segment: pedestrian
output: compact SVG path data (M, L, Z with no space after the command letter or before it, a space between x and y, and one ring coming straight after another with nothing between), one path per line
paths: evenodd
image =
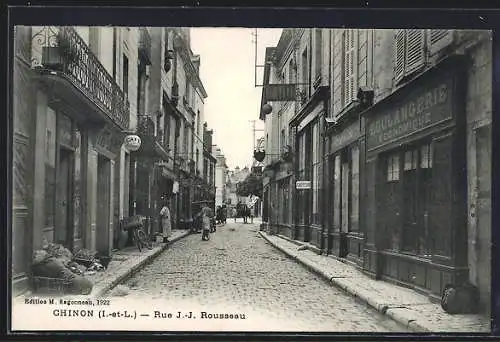
M199 215L201 216L202 228L202 240L207 241L205 240L209 240L209 235L211 230L213 215L212 209L205 205L201 210Z
M168 244L171 234L171 230L172 220L170 211L169 206L169 200L165 197L162 209L160 211L160 220L162 227L163 242Z

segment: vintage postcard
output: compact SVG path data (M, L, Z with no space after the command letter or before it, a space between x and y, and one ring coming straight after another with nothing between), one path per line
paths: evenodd
M14 26L12 102L12 308L11 331L148 331L155 332L202 331L373 332L489 332L491 311L492 35L491 31L449 29L164 27L110 26Z

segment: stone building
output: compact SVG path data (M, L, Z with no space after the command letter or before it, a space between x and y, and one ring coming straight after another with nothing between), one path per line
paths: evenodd
M440 30L324 29L285 29L277 47L266 50L268 64L265 70L261 117L266 121L267 160L264 203L265 221L274 231L312 244L318 252L331 255L349 262L377 278L399 283L438 298L446 284L458 284L469 281L480 288L482 310L489 311L490 294L491 206L491 93L492 65L491 33L483 31ZM283 171L276 157L281 125L279 118L288 102L295 102L295 112L288 122L293 149L293 178L292 206L295 214L290 225L283 224L283 211L278 189L273 196L272 185ZM297 79L286 77L286 59L281 51L289 49L296 62ZM293 87L298 91L295 100L286 92ZM281 84L280 93L272 90L268 84Z
M226 178L228 170L228 167L226 163L226 159L220 148L216 145L214 145L215 152L214 153L214 157L216 158L215 175L215 185L216 189L215 202L216 207L222 205L226 203Z
M119 225L119 219L127 210L128 197L125 174L128 151L123 145L124 137L135 130L136 122L137 69L133 69L138 59L138 36L136 28L82 27L29 27L17 26L15 30L15 41L13 91L13 183L12 266L14 291L26 289L33 251L42 247L44 241L60 243L72 250L87 248L107 255L113 247L115 231Z
M213 177L202 177L206 171L213 176L215 160L205 139L207 129L203 117L203 103L207 96L199 76L200 57L191 53L188 29L133 27L19 27L15 28L12 130L13 134L12 203L12 218L13 285L15 292L27 289L33 250L42 248L44 241L59 243L73 251L83 248L108 254L116 247L122 219L137 214L148 217L146 228L151 234L158 229L158 213L162 198L171 198L175 226L181 227L185 219L191 217L192 203L201 195L192 190L196 185L214 189ZM142 143L138 151L123 143L126 136L135 134L141 138ZM207 151L212 162L204 167Z

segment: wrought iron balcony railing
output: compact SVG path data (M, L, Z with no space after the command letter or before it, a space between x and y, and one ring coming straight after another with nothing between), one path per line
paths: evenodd
M123 129L128 129L130 117L130 105L123 92L115 81L74 28L66 27L45 26L33 28L32 45L32 58L31 63L33 68L50 70L60 72L78 89L97 105L105 115Z
M151 51L152 49L151 36L147 28L143 27L140 27L139 30L140 35L139 40L138 52L143 58L146 63L146 64L151 65L152 61L151 60Z

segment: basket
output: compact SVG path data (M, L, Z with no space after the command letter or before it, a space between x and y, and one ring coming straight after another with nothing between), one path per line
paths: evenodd
M71 260L73 261L88 268L89 267L95 263L96 259L95 257L89 258L81 258L75 257Z
M54 278L33 276L31 280L32 284L33 292L40 293L59 293L59 294L68 292L73 282L70 280L59 278Z

